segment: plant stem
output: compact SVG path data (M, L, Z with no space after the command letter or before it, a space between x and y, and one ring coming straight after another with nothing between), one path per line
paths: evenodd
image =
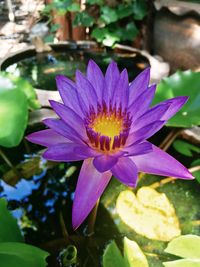
M170 147L173 142L178 136L181 133L182 129L176 128L172 130L166 137L160 145L159 147L163 150L165 151Z
M67 244L70 244L71 243L70 240L68 232L66 228L63 216L62 211L60 211L59 216L60 223L63 236L65 239Z
M0 155L2 158L10 168L14 168L13 164L11 162L2 150L0 148Z
M95 205L95 206L91 212L89 216L88 227L88 236L92 236L94 233L94 228L96 220L97 214L97 212L99 204L100 199L98 199Z

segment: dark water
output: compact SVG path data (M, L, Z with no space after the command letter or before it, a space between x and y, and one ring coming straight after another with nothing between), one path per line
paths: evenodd
M64 237L63 230L63 220L70 237L70 241L78 250L78 255L77 264L72 266L101 266L103 252L109 241L114 239L122 249L122 241L124 236L136 241L145 253L148 259L150 267L161 267L163 261L172 260L173 258L163 252L168 242L152 240L139 234L124 222L124 218L119 216L116 210L116 202L119 196L120 192L127 190L127 187L121 184L114 178L109 185L103 196L99 207L95 230L95 234L91 237L86 237L87 223L86 221L77 232L73 232L71 225L71 211L75 187L79 171L82 163L59 163L48 162L43 159L40 151L41 147L31 144L26 145L26 147L23 142L18 148L12 149L12 152L7 150L4 151L13 163L16 168L9 168L0 158L0 174L3 179L0 183L0 197L6 197L8 201L10 210L12 210L14 215L18 218L27 242L35 245L47 250L52 254L49 260L49 267L54 267L59 266L58 256L61 251L66 248L68 243ZM165 193L173 206L178 217L182 234L200 234L200 229L199 224L193 223L200 219L199 207L200 199L199 191L200 187L196 181L184 181L178 180L173 183L168 183L155 189L158 191ZM144 186L148 186L162 179L152 175L148 175L141 178L137 188L133 192ZM18 155L17 160L15 155Z
M70 243L78 249L77 262L72 266L91 267L102 266L102 257L104 249L110 240L115 240L121 249L124 236L136 241L144 252L148 259L150 267L162 267L162 262L173 258L162 251L166 246L167 242L150 239L138 233L125 223L126 219L117 212L116 205L120 193L128 189L113 178L103 196L99 207L94 236L87 237L87 221L74 233L71 224L71 211L75 188L80 168L82 163L55 163L45 161L41 156L41 147L23 141L18 148L4 149L4 152L13 164L13 168L8 167L0 157L0 196L7 198L10 210L19 221L27 242L40 247L50 252L49 267L59 267L59 253L68 246L66 238L66 228L69 234ZM55 90L55 76L62 73L72 79L77 68L84 72L89 58L94 59L104 72L109 62L113 59L118 63L121 70L126 67L132 80L140 71L148 65L146 59L136 56L114 54L110 52L105 53L76 50L68 50L64 52L43 54L22 60L8 67L8 71L26 78L37 88ZM179 180L157 187L155 191L165 193L174 208L179 221L181 233L186 234L191 233L200 235L200 228L197 222L200 220L199 206L200 200L200 185L195 181L184 181ZM143 176L139 182L137 189L131 191L135 193L143 186L150 186L163 178L151 175ZM167 132L163 131L154 136L153 143L159 144ZM182 157L178 159L189 167L188 159ZM31 129L32 132L40 129ZM125 213L125 217L131 215Z
M111 52L93 52L77 50L67 50L64 52L57 52L45 53L37 54L36 56L23 59L18 62L14 63L5 69L7 72L12 73L18 76L28 79L34 87L47 90L56 90L55 77L56 75L61 74L65 75L71 79L74 79L75 71L78 69L85 72L87 64L89 59L93 59L101 68L104 73L107 67L107 66L112 59L116 61L120 69L127 68L128 70L130 80L133 80L141 70L148 66L148 62L147 59L139 55L133 54L134 55L126 54L118 54Z

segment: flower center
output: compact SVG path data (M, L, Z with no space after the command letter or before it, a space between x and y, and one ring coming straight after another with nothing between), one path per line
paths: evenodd
M91 107L91 109L85 120L85 123L87 134L92 146L100 150L107 151L113 151L122 147L125 143L128 136L131 123L131 118L130 120L129 115L126 111L122 111L121 107L118 108L109 106L108 108L104 102L103 105L98 107L98 111L96 113Z
M107 136L111 138L112 139L114 139L114 137L119 135L123 128L123 121L121 118L117 118L114 114L109 115L111 116L105 115L96 117L95 119L92 126L93 130L101 135Z

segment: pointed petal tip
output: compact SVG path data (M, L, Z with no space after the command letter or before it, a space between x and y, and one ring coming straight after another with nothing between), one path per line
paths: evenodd
M59 74L58 75L57 74L55 78L57 82L58 81L59 81L66 78L66 76Z

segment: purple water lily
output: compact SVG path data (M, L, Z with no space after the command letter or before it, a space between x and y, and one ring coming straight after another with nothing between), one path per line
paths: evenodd
M76 72L76 83L61 75L57 76L56 80L58 89L64 104L51 100L50 104L59 117L58 119L48 119L44 120L44 124L50 128L32 134L27 137L31 142L45 146L48 149L44 152L43 157L49 160L56 161L77 161L84 160L79 176L76 188L72 214L72 221L74 229L78 228L88 215L108 184L112 175L128 186L135 187L137 182L138 172L142 172L185 179L193 179L191 173L180 163L168 154L146 140L161 128L184 104L188 97L182 96L167 100L155 106L150 107L156 89L156 85L149 86L150 72L149 68L145 69L134 81L129 84L127 70L125 69L120 73L115 62L110 63L104 76L98 66L94 61L90 60L87 69L86 77L79 71Z

